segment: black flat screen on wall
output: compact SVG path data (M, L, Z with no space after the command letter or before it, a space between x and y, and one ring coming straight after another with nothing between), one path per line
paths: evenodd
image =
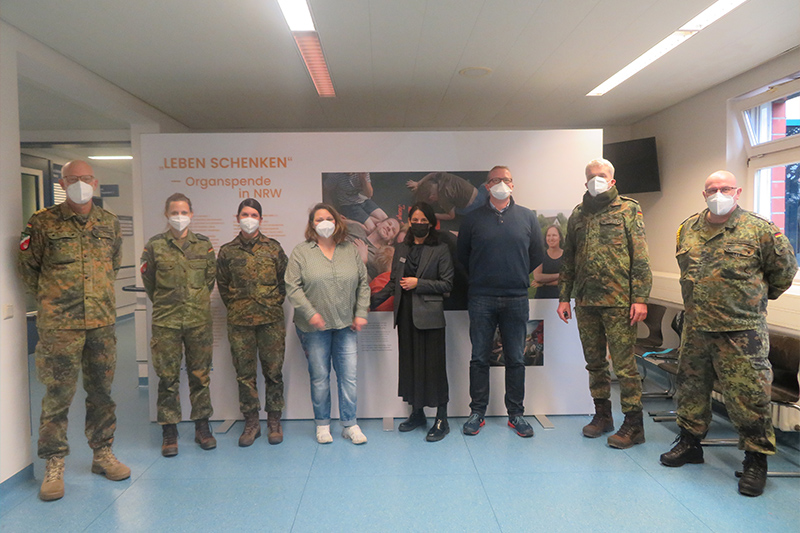
M603 157L608 160L614 165L616 185L619 193L626 194L645 192L660 192L660 184L655 137L606 144L603 145Z

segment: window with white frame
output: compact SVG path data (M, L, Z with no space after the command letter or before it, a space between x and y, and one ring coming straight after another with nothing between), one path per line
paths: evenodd
M741 127L744 132L745 148L748 158L748 168L754 184L754 211L769 219L786 234L800 259L800 73L796 73L787 81L765 88L753 96L741 99L734 106Z

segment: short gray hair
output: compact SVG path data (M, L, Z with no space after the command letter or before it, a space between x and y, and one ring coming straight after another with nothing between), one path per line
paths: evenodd
M609 161L605 159L601 158L597 158L592 160L586 165L586 169L593 167L604 167L610 170L611 176L613 178L615 171L613 164Z

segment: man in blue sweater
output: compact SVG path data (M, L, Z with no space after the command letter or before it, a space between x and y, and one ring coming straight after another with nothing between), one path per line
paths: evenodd
M469 274L469 293L468 306L472 352L470 364L470 378L471 414L463 428L463 434L476 436L484 424L484 418L489 398L489 360L495 331L499 326L503 346L506 389L505 402L509 418L508 425L523 437L533 437L533 430L523 416L525 373L523 355L529 309L528 298L529 274L543 261L543 247L540 227L534 212L516 204L510 196L514 186L510 170L504 166L496 166L489 172L485 186L491 196L486 204L468 214L460 224L458 239L458 258Z

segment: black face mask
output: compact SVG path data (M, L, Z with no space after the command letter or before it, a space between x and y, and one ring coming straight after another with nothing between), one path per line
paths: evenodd
M427 236L430 229L430 225L426 223L411 223L410 230L413 236L417 238L422 238Z

